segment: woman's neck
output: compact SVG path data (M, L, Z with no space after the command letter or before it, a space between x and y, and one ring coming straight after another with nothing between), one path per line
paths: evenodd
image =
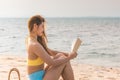
M37 35L36 34L32 34L31 32L30 37L31 38L37 40Z

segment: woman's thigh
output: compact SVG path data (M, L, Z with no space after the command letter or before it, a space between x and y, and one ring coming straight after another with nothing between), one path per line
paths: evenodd
M50 67L46 70L45 75L43 79L44 80L58 80L66 64L66 63L60 65L59 66L51 67ZM65 58L64 56L61 56L63 55L58 53L54 58L54 59Z

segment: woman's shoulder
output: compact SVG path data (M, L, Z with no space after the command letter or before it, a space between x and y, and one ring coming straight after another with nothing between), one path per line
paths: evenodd
M40 44L36 41L30 41L29 44L30 47L35 46L40 46Z
M29 46L29 48L41 47L42 45L37 41L30 41Z

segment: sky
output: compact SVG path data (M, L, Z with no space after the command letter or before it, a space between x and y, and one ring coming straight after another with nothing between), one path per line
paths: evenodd
M0 17L29 17L33 15L39 14L45 17L120 17L120 0L0 0Z

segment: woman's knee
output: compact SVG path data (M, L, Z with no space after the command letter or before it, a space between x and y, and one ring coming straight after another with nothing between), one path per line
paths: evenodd
M54 57L53 59L62 58L60 57L65 58L67 57L65 55L61 53L57 53Z

